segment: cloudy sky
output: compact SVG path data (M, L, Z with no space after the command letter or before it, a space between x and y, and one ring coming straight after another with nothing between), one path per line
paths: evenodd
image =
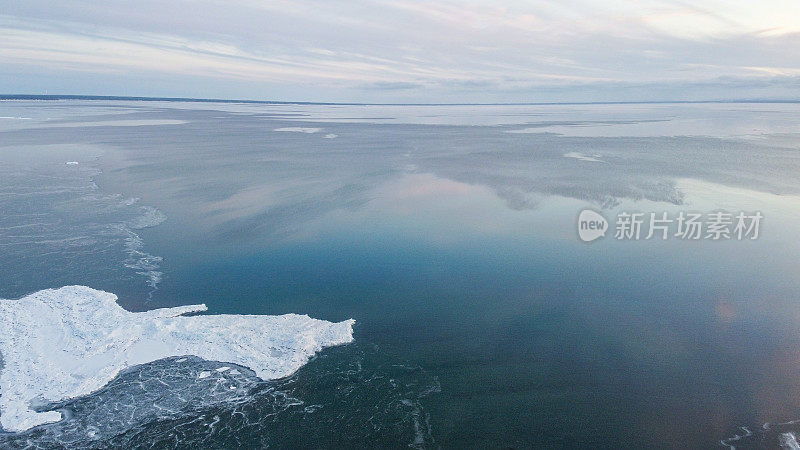
M800 0L546 0L542 1L416 0L298 0L226 0L52 1L28 0L5 2L0 7L0 93L129 95L307 101L404 102L508 102L758 99L797 99L800 95Z

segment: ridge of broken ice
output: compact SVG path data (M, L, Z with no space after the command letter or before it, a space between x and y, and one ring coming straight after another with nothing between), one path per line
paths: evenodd
M209 315L183 316L188 313L207 311L206 305L191 305L140 312L128 312L116 303L116 295L82 286L69 286L39 291L17 300L0 300L0 352L3 364L0 368L0 424L5 431L18 432L39 425L61 420L61 413L54 411L36 412L31 405L51 403L92 393L107 384L123 369L172 356L192 355L205 359L247 366L264 380L282 378L293 373L324 347L352 342L352 319L336 323L311 318L306 315L289 314L278 316L256 315Z

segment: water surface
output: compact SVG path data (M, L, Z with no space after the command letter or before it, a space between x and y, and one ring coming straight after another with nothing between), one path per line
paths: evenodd
M800 170L800 104L429 106L246 105L167 102L79 101L13 102L0 103L0 190L1 298L16 298L38 289L80 283L117 293L124 308L135 310L202 302L214 313L257 314L305 313L328 321L356 318L356 344L327 350L289 379L263 384L241 369L242 395L203 393L182 376L183 366L168 360L133 369L97 394L53 406L70 411L70 420L0 439L12 445L127 445L154 441L159 448L180 445L495 447L710 447L738 434L737 448L777 439L794 425L776 425L800 418L799 266ZM577 238L576 217L587 206L612 219L621 211L662 212L761 211L765 218L758 240L697 241L661 240L616 241L612 235L587 245ZM170 408L155 408L152 396L163 396ZM142 385L125 382L132 377L149 381ZM120 414L134 403L136 414ZM152 380L168 380L169 390ZM198 366L218 363L192 360Z

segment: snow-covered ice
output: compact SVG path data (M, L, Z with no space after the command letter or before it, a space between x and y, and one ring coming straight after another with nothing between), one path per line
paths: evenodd
M793 450L800 449L800 445L797 440L796 434L789 432L780 434L779 439L779 444L782 449Z
M3 364L0 374L0 424L5 431L19 432L41 424L62 420L61 413L56 411L36 412L32 407L92 393L107 384L124 368L173 356L192 355L208 360L226 362L248 367L264 380L280 378L292 374L324 347L352 342L353 319L335 323L310 318L306 315L289 314L278 316L244 315L183 315L207 310L206 305L190 305L136 313L127 311L117 304L116 295L82 286L70 286L40 291L17 300L0 300L0 348Z
M321 128L307 127L285 127L281 128L278 128L273 131L280 132L291 132L311 134L321 131Z
M567 158L572 158L577 159L582 161L593 162L606 162L598 158L601 156L599 155L588 156L578 152L569 152L563 155L563 156Z

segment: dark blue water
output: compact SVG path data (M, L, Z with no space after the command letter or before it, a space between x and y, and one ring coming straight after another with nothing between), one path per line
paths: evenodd
M762 425L800 419L800 356L798 263L800 138L790 129L800 114L794 105L693 105L557 107L401 107L247 106L79 102L3 105L9 116L30 115L35 123L9 126L0 133L2 156L17 165L3 168L16 182L3 185L5 212L46 213L60 239L75 233L96 238L79 246L51 248L4 227L8 263L0 271L0 297L9 298L61 284L83 284L117 293L124 307L137 309L205 302L213 313L254 314L304 313L327 320L357 319L354 344L327 350L289 379L264 383L245 374L237 382L246 394L228 398L197 391L182 382L180 368L166 360L124 373L102 393L54 406L71 411L71 419L7 439L11 444L126 446L148 441L158 448L279 446L326 447L711 447L747 428L754 434L736 442L736 448L773 442L792 425L762 430ZM766 218L759 240L715 242L647 241L617 242L610 236L589 245L577 240L577 213L588 205L613 218L618 211L761 210ZM160 258L156 268L131 264L130 232L142 241L138 252ZM144 206L161 211L168 219L151 227L133 227ZM174 403L174 414L158 414L146 406L154 394ZM125 377L172 380L169 389L126 384ZM134 402L142 413L108 427L111 416ZM65 198L55 197L49 184L75 187ZM80 161L81 174L63 172L69 160ZM15 196L28 183L35 194L24 201ZM101 429L102 439L85 437L90 426Z

